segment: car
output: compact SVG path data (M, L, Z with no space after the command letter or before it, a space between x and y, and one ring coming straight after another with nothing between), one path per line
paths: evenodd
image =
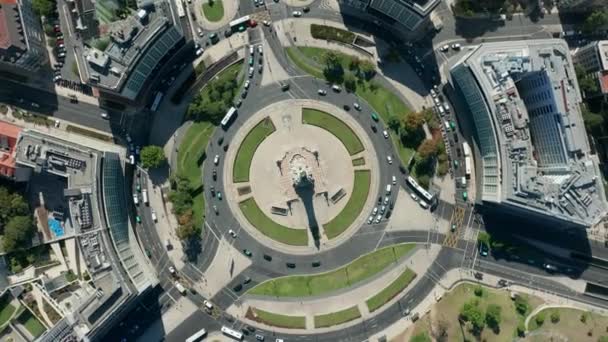
M382 200L383 200L382 196L379 196L378 199L377 203L378 205L382 204Z
M300 11L293 11L292 13L293 17L300 17L302 16L302 12Z
M199 28L201 27L197 28L197 32L199 37L203 37L204 35L204 34L201 28Z
M259 64L258 68L258 72L261 73L262 73L263 69L263 64Z
M235 107L237 107L237 108L241 107L243 100L241 99L237 99L235 103Z
M136 221L139 225L141 223L141 219L140 216L136 216Z
M213 161L214 165L218 165L219 163L220 158L218 154L216 154Z
M57 40L56 38L56 46L64 45L65 42L64 41L62 38L58 38Z
M394 209L394 203L395 202L391 201L390 200L389 207L391 210Z
M265 260L269 262L272 261L272 257L270 255L264 254L263 257Z
M370 216L369 217L367 221L367 224L371 224L373 222L374 216L372 215Z
M219 38L217 34L215 33L213 33L209 35L209 41L213 44L215 45L218 41L219 43Z
M243 92L241 94L241 98L244 99L245 99L248 93L247 90L243 90Z
M432 98L434 98L438 95L437 94L433 89L430 89L430 96L431 94Z
M543 266L543 267L546 271L550 273L557 272L558 270L558 268L554 265L548 263L544 263Z
M217 199L221 201L222 199L222 195L220 191L217 191Z
M246 80L244 84L244 88L247 89L250 87L250 80Z
M372 210L372 214L373 216L377 215L378 211L378 207L374 207L373 212Z
M304 13L308 13L310 10L311 9L307 6L305 7L303 7L302 10Z
M103 119L109 119L109 117L108 113L104 112L101 112L100 114Z
M266 26L270 26L271 22L267 20L263 20L263 25Z
M146 249L146 254L148 258L152 258L152 255L150 251Z
M216 205L213 205L213 209L216 215L219 215L219 211Z
M375 125L371 125L371 128L374 133L377 132L377 129Z
M332 85L332 89L333 91L338 93L341 92L342 88L340 86L336 85Z
M236 238L237 236L236 232L232 229L230 229L229 228L228 233L232 238Z
M217 180L217 170L214 169L212 172L212 177L214 181Z
M249 52L251 56L254 56L255 52L255 50L254 45L250 45L249 48Z
M383 205L380 210L380 213L383 214L384 214L386 210L386 206L384 205Z
M379 214L376 216L375 223L380 223L382 218L382 215Z
M171 275L175 275L176 274L176 270L174 266L169 266L169 271Z
M312 263L312 267L316 268L321 266L321 262L319 261L313 261Z
M453 162L454 168L457 169L459 165L459 161L455 159Z
M260 341L264 341L265 337L263 335L257 334L255 336L256 340Z
M236 293L237 292L241 291L243 287L242 286L241 284L237 284L237 285L233 287L233 289Z
M58 33L61 32L60 26L56 24L56 25L53 26L53 28L54 32Z
M54 82L58 82L58 81L62 80L62 76L61 75L57 75L53 78Z
M257 50L260 55L263 55L263 48L261 44L259 46L258 44Z
M454 50L460 50L461 48L461 44L457 43L455 43L451 45L451 48Z
M465 201L466 202L468 198L468 194L467 191L464 191L462 194L463 201Z
M489 252L489 249L485 242L479 242L479 247L478 247L480 255L486 257L484 256L488 256Z
M361 111L361 107L359 103L355 102L354 104L353 102L353 106L356 110Z
M248 257L252 257L252 255L253 255L251 251L247 249L243 249L244 256L245 254Z
M502 287L508 286L508 281L504 279L499 279L498 284L501 288Z
M387 139L389 138L389 135L387 130L383 130L383 131L382 133L384 138Z
M344 110L346 111L350 111L350 106L345 104L346 105L343 105Z
M441 52L447 52L449 49L449 45L447 44L445 45L443 45L440 49Z
M152 209L151 212L151 216L153 221L156 222L158 221L156 212Z
M385 215L386 220L387 219L391 217L390 216L392 215L392 210L388 209Z
M138 194L133 194L133 201L135 205L138 205L139 203L139 198Z
M135 150L135 154L138 155L140 154L141 148L140 146L136 146Z
M283 91L287 91L291 88L290 87L289 83L280 83L281 89Z
M231 29L226 29L224 32L224 36L227 38L229 38L233 33Z
M252 66L254 65L254 59L253 57L249 57L248 62L249 65Z
M138 182L138 184L136 184L136 190L137 192L141 192L141 186Z
M245 277L244 281L243 282L244 284L248 284L253 280L249 277Z
M295 263L293 263L287 262L286 264L286 268L287 267L292 269L296 267Z
M392 178L392 184L395 185L397 184L397 179L395 175L393 175Z
M424 209L428 209L429 207L429 206L424 200L420 199L419 201L419 205Z
M249 78L252 78L254 74L254 69L253 67L249 67L249 73L248 71Z
M456 231L457 227L458 226L454 223L452 223L451 226L450 231L452 232Z
M418 198L416 194L412 193L410 193L410 197L413 199L411 200L418 201Z
M378 122L379 120L379 119L378 115L374 112L372 112L371 115L372 120Z
M392 164L392 158L390 155L386 157L387 161L389 165Z
M325 96L327 94L326 90L320 89L318 89L318 95Z
M203 54L204 50L203 48L199 48L195 51L195 55L197 56L201 56Z
M385 197L383 202L384 206L388 205L390 201L390 198L387 196Z

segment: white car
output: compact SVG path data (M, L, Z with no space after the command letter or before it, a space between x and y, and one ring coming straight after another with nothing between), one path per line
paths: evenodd
M410 193L410 197L413 199L411 200L418 201L418 199L417 195L413 194L415 193Z
M234 230L230 229L229 229L228 233L231 237L236 238L237 235Z
M367 221L368 224L372 224L374 219L374 216L372 215L370 216L369 217Z
M271 22L267 20L263 20L263 25L266 26L270 26Z
M380 223L382 218L382 214L381 216L380 214L376 216L375 223Z
M54 77L54 82L60 81L62 79L61 75L58 75Z
M387 158L386 158L389 165L392 164L392 157L391 156L387 156Z
M214 162L213 160L214 165L216 165L216 167L219 163L219 157L220 159L219 155L216 154L214 158Z
M378 209L376 206L373 210L372 215L373 216L377 215L378 211Z
M333 85L332 88L335 92L341 92L341 90L342 90L340 86L336 85Z
M436 93L432 88L430 91L431 96L434 98L438 95Z
M361 111L361 107L359 103L355 102L354 104L353 102L353 106L356 110Z
M250 80L246 80L244 84L244 88L247 89L249 88L250 84Z
M392 184L395 185L396 185L397 181L397 179L395 175L393 175L392 178Z
M249 69L249 78L252 78L254 74L254 69L255 68L251 67Z
M263 48L261 44L259 46L258 44L258 49L257 49L259 54L262 55L263 55Z
M197 28L197 32L199 36L199 37L203 37L204 34L201 28Z
M203 54L204 50L203 48L200 48L196 50L195 55L197 56L201 56Z
M153 210L151 210L151 216L154 222L157 222L157 216L155 211Z
M294 17L298 17L302 16L302 12L300 11L293 11L292 14Z
M174 266L169 266L169 272L173 275L177 274L176 273L176 268L175 270Z
M384 204L384 206L388 205L390 200L389 196L385 196L383 204Z
M380 210L380 213L383 214L384 214L386 210L386 206L384 205L383 205Z
M449 49L449 45L445 44L447 45L442 46L440 49L441 52L447 52Z
M109 119L109 115L105 112L103 112L100 114L103 119Z
M327 94L326 90L320 89L319 88L318 93L319 95L324 96Z
M388 130L383 130L383 131L382 133L385 139L388 139L389 135L387 131Z
M429 206L426 202L421 199L419 201L419 205L424 209L428 209L429 207Z
M461 45L459 43L455 43L451 45L451 48L454 50L459 50L461 49Z
M133 200L135 205L138 205L139 203L139 198L137 194L133 194Z

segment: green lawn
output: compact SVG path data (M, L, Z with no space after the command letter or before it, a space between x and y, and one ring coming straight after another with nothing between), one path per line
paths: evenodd
M240 145L234 162L233 171L233 181L237 183L249 181L251 163L256 150L263 140L275 131L275 127L270 118L266 117L250 130L244 140Z
M248 221L257 229L262 233L272 239L285 244L299 246L306 246L308 243L308 237L306 229L293 229L279 224L272 220L262 212L255 201L253 197L239 203L239 207Z
M353 161L352 162L352 165L355 166L360 166L365 165L365 159L362 157L351 160Z
M188 129L184 135L180 144L177 157L177 169L179 174L187 178L193 188L197 188L202 184L201 169L200 162L202 162L201 158L205 152L206 147L210 138L215 130L215 126L209 122L194 122Z
M213 0L209 2L205 2L202 7L205 18L211 22L218 22L223 18L224 14L224 10L222 0Z
M252 319L268 325L273 326L291 329L306 329L306 318L303 316L289 316L265 311L252 307L251 309L255 314Z
M408 268L394 281L380 292L369 299L366 302L370 312L372 312L376 310L385 304L397 295L410 284L411 281L416 277L416 273Z
M314 320L315 328L319 328L328 327L348 322L361 317L358 307L356 305L349 308L339 311L327 314L319 315L314 316Z
M27 309L18 317L18 321L25 326L25 327L35 338L43 334L46 329Z
M556 333L560 336L564 336L569 341L591 341L590 335L597 338L601 336L608 336L606 328L608 325L608 317L593 313L571 308L560 308L558 309L547 309L543 310L530 319L528 329L538 336L540 341L541 339L548 340L551 333ZM559 322L553 323L551 319L551 314L555 312L559 313ZM539 326L536 321L537 315L543 315L545 319L543 324ZM603 339L598 339L598 341L607 341Z
M413 249L417 245L413 244L400 244L398 245L388 246L368 254L362 256L343 267L328 272L311 275L301 275L284 277L270 280L256 286L249 291L250 294L271 296L278 297L304 297L324 294L351 286L357 283L371 278L385 269L393 265L402 256Z
M6 295L0 299L0 326L2 326L11 318L14 313L16 309L17 308L10 304L10 297Z
M385 124L393 116L397 116L400 120L411 111L399 97L384 87L376 83L374 87L370 86L371 82L366 81L358 83L356 95L365 100L378 114ZM323 64L323 55L330 50L321 48L300 46L287 48L287 55L297 67L317 78L324 79L323 70L318 67ZM414 154L415 150L407 147L402 144L397 131L388 130L392 140L397 149L400 158L405 165ZM354 58L349 55L335 51L344 69L347 70L351 60ZM315 61L318 65L311 64L309 60Z
M338 138L346 148L350 155L353 155L362 152L364 149L363 145L358 137L348 125L336 117L328 113L314 109L306 108L302 108L302 119L303 123L320 127L328 131Z
M356 170L355 172L353 191L344 209L335 217L330 221L322 226L326 235L330 240L338 236L346 230L354 221L361 212L366 201L369 193L371 174L370 170Z

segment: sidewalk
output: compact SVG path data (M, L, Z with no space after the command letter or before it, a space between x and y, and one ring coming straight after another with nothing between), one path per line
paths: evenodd
M363 283L354 288L349 288L329 297L296 298L288 298L272 300L267 297L245 296L243 304L239 306L233 305L226 311L254 326L263 326L268 329L286 333L303 333L314 328L314 316L317 315L330 313L346 309L354 305L358 306L361 314L361 318L339 325L326 328L315 329L319 333L339 330L359 323L362 318L364 320L376 315L384 310L415 286L422 277L431 260L435 258L439 252L440 246L434 245L428 250L419 245L416 249L403 259L398 265L374 278ZM307 329L287 329L267 326L247 319L245 315L249 307L253 307L274 313L296 316L306 316ZM398 295L376 311L370 313L365 301L379 292L401 275L408 268L417 273L417 277Z

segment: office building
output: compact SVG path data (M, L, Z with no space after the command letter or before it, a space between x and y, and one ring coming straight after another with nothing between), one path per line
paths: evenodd
M482 44L466 52L451 65L450 74L452 82L467 106L475 126L477 197L482 203L503 208L521 215L557 222L559 227L588 227L598 222L606 214L606 201L597 158L591 154L579 106L581 99L578 85L568 47L563 40L547 39L543 40L513 41Z
M33 11L31 0L0 0L0 72L7 74L11 74L23 77L28 77L38 71L40 67L47 63L47 55L45 49L44 33L42 31L40 19Z
M16 161L15 150L17 143L18 136L21 131L20 127L1 121L0 122L0 176L6 177L11 179L15 177L16 169Z
M440 0L370 0L368 9L373 13L377 13L388 18L396 24L398 24L410 31L416 30L420 25L426 21L431 12L440 2Z
M582 68L585 73L597 80L599 92L594 94L584 94L585 97L599 96L608 94L608 40L604 40L600 41L594 41L576 50L573 56L573 60L576 65Z

